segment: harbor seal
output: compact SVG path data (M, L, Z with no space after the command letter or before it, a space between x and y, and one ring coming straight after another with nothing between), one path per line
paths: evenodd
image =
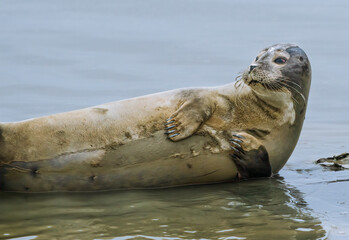
M251 64L235 82L219 87L179 89L101 105L94 107L17 122L0 124L0 190L13 191L44 192L51 191L91 191L127 188L149 188L232 181L251 178L268 177L280 170L289 158L298 140L305 115L311 79L311 68L308 58L303 50L296 45L290 44L277 44L262 50Z

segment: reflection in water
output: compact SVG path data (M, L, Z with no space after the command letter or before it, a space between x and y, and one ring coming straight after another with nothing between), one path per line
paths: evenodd
M167 189L122 191L97 193L57 194L30 194L0 193L0 200L1 215L0 220L0 238L31 236L38 236L34 239L45 239L62 238L64 233L64 239L160 239L196 239L200 238L221 239L317 239L325 237L325 232L322 228L319 220L313 217L302 197L302 193L293 187L287 186L279 176L278 178L244 182L233 184L217 184Z

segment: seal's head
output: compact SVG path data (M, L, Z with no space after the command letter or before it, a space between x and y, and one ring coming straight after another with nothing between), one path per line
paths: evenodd
M260 52L252 63L242 76L243 81L255 90L269 90L280 91L288 89L297 100L301 96L305 101L308 97L311 79L311 67L307 56L303 50L296 45L292 44L277 44L264 49Z

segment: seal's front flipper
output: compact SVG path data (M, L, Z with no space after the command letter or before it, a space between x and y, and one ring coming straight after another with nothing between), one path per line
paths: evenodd
M165 132L170 140L174 141L178 141L186 138L194 134L205 121L209 119L213 112L214 108L211 104L205 104L203 100L198 99L194 99L185 103L166 121L165 126Z
M229 141L231 146L232 152L231 156L238 170L239 175L237 176L241 179L251 178L266 177L270 177L272 174L271 165L270 165L268 153L265 147L254 137L248 134L242 133L234 135Z

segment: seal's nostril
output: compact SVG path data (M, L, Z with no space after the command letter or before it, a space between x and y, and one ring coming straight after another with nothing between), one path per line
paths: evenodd
M250 68L250 72L258 66L255 65L251 65Z

